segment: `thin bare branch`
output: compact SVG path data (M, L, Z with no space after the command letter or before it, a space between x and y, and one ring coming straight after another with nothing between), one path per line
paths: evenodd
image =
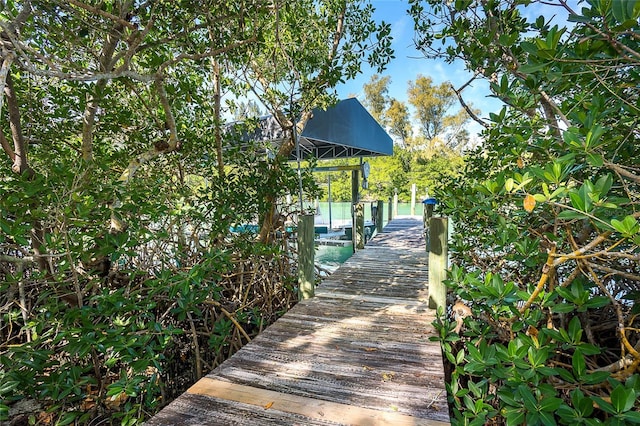
M569 260L574 259L581 259L587 257L591 257L591 255L586 255L586 253L599 245L607 240L611 233L612 232L608 231L599 235L589 243L581 248L575 250L571 253L567 254L559 254L555 255L556 259L554 262L554 266L557 266ZM606 254L606 249L595 254L595 256L600 256ZM610 248L613 248L620 243L620 241Z
M531 306L540 293L544 288L549 279L555 272L554 264L553 259L555 254L556 246L552 245L548 255L547 262L543 266L541 275L538 283L535 289L523 306L519 308L519 312L522 314ZM513 323L519 318L516 315L510 318Z
M619 174L624 177L628 178L637 183L640 183L640 176L629 171L625 168L624 167L614 163L609 162L605 162L605 166Z
M255 36L230 44L222 48L215 49L211 49L205 52L194 54L181 53L174 58L167 61L160 65L158 72L162 72L167 68L180 62L186 60L190 60L195 61L217 56L248 44L255 42L257 39Z
M590 263L582 261L582 262L586 267L591 278L595 282L599 288L610 300L615 310L618 321L618 332L624 349L626 349L635 359L634 363L640 360L640 352L635 347L631 345L626 335L627 329L625 325L623 312L619 302L607 289L599 277L593 269Z
M158 76L154 82L160 101L165 113L165 124L169 131L169 141L166 147L161 147L160 151L168 151L177 149L179 145L176 123L164 84L162 77Z
M0 261L2 262L15 263L31 263L35 262L35 260L32 256L20 257L12 256L8 255L0 254Z
M549 96L545 91L540 91L539 94L541 95L543 106L543 108L547 108L558 116L566 127L570 127L571 125L570 121L560 109L556 103ZM558 128L557 123L555 128Z
M640 276L626 272L622 271L606 266L596 263L591 262L587 262L588 265L594 269L597 269L608 273L609 274L615 275L634 281L640 282Z
M329 57L329 61L332 61L337 53L343 36L344 36L344 21L346 13L346 2L342 9L338 18L336 29L333 39L332 48Z
M3 59L2 64L0 68L0 116L1 116L4 100L4 95L3 95L6 84L7 77L12 63L15 57L15 55L11 52L3 53Z
M640 52L636 51L632 49L628 46L623 43L621 43L609 34L604 32L598 28L594 25L588 22L583 22L587 27L598 34L606 40L619 51L621 50L626 52L633 57L640 60ZM567 4L566 0L559 0L559 3L570 13L574 15L579 15Z
M473 120L481 125L485 128L489 128L489 125L477 116L475 113L468 105L464 100L461 93L464 88L473 81L476 77L474 77L464 84L461 88L457 90L453 85L450 85L451 90L455 93L457 97L459 102L464 109L467 113Z
M592 371L598 372L603 371L613 373L617 372L629 367L634 363L634 359L632 355L628 355L623 358L608 365L597 369ZM636 350L640 350L640 345L636 345Z
M81 149L82 157L85 161L91 161L93 156L93 136L95 124L95 118L98 107L98 103L97 94L101 93L106 87L108 80L99 80L97 83L92 95L87 95L88 97L83 116L82 145ZM113 57L117 46L120 40L119 36L111 35L107 35L105 41L99 60L101 71L106 72L110 72L113 66ZM114 33L119 34L122 28L121 24L117 22Z
M215 300L211 299L207 299L204 303L210 304L219 308L228 319L235 325L238 330L245 338L249 343L252 339L251 338L233 315L223 307L220 303Z
M84 72L64 72L39 69L32 66L21 63L21 67L25 70L37 76L69 81L84 82L88 82L102 80L112 80L120 78L127 78L145 83L153 82L155 78L154 75L145 75L128 70L124 70L113 72L97 72L97 73L88 71Z
M27 158L27 147L22 133L20 113L17 99L10 72L6 77L6 83L4 89L4 94L6 97L7 107L9 114L9 122L14 146L13 151L15 154L12 169L15 173L21 174L26 173L32 173Z
M12 148L10 144L7 140L4 134L4 132L0 127L0 145L5 152L13 163L15 160L15 153Z

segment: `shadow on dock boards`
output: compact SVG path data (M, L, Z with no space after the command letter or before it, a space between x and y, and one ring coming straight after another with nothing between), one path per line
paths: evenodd
M439 343L428 341L435 332L431 324L436 313L428 307L427 260L422 233L422 221L416 218L402 218L393 221L365 247L317 287L316 297L299 303L275 323L150 420L146 425L219 425L230 424L253 425L320 424L387 425L440 425L449 423L442 357Z

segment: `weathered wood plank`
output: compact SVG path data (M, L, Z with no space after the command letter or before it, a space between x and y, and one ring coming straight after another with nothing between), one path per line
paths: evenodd
M316 297L302 301L250 343L153 418L148 425L187 424L374 424L441 425L449 422L441 351L438 343L428 339L435 334L432 324L434 311L428 308L428 275L421 220L400 219L394 221L317 288Z
M264 410L270 410L303 415L309 418L315 418L342 424L376 425L391 424L400 426L407 425L443 426L448 423L423 419L418 419L395 412L386 412L321 400L297 396L279 392L231 383L209 378L204 378L188 390L189 393L201 395L258 406Z
M182 426L216 426L223 425L258 426L307 425L311 426L320 425L340 425L340 423L320 419L316 420L307 416L276 410L267 410L262 407L257 407L253 404L248 404L186 392L149 421L145 425Z

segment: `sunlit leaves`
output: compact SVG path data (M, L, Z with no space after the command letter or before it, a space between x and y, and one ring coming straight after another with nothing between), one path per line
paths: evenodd
M531 213L535 207L536 203L535 197L530 194L527 194L524 199L523 204L524 209L529 213Z
M640 225L635 217L628 215L623 220L611 219L611 226L617 231L621 233L623 237L629 238L640 232Z
M478 319L465 319L466 350L484 339L494 342L500 362L483 374L478 367L463 373L458 365L452 381L495 384L497 391L483 393L483 398L499 403L499 419L509 424L595 424L604 420L608 424L629 424L636 421L638 393L632 385L620 385L606 367L610 362L603 354L620 348L619 328L608 326L609 341L591 330L601 327L602 313L616 311L612 323L637 323L631 300L619 298L636 287L640 270L636 261L640 239L638 208L638 125L640 44L632 35L639 31L640 1L586 1L571 11L565 2L554 3L569 14L570 25L550 13L531 20L541 9L552 10L548 2L535 1L472 2L463 9L443 2L425 1L431 8L419 8L417 0L410 2L422 48L431 55L451 60L462 59L467 67L486 78L494 95L507 105L498 112L490 113L491 127L484 133L485 145L467 157L467 169L459 185L440 197L447 199L445 213L453 217L459 234L452 240L458 269L453 268L456 295L471 304ZM499 281L483 279L500 273L503 282L517 282L516 295L531 308L512 317L513 305L497 298ZM453 398L458 424L474 421L467 404ZM596 385L602 398L584 394L579 387ZM568 393L556 394L558 379L567 385ZM532 368L522 371L524 352ZM515 347L515 340L527 351L506 350ZM610 400L604 387L611 390Z
M246 96L252 89L264 95L270 110L295 116L305 109L331 104L334 85L356 75L368 59L374 67L384 66L391 57L391 25L372 21L372 5L340 1L191 1L144 2L4 2L0 7L5 32L5 51L20 57L9 70L14 81L31 163L38 174L31 182L11 172L7 156L0 164L0 254L20 254L28 266L16 274L14 265L0 268L2 296L10 296L1 331L8 333L12 348L1 352L0 420L7 416L5 401L36 396L43 399L60 424L86 423L104 411L76 412L90 392L93 407L110 408L109 417L117 423L132 424L158 408L162 385L158 379L174 347L183 343L172 340L183 320L203 324L204 301L221 299L220 276L234 275L231 257L265 266L259 280L274 272L274 282L261 288L269 297L245 294L244 307L254 299L270 301L237 314L238 319L262 328L263 309L269 312L288 308L287 296L293 292L288 261L279 266L279 246L257 244L252 236L229 233L232 225L256 222L267 210L266 200L297 192L298 177L282 158L269 162L257 147L232 148L240 141L225 139L226 179L217 175L213 138L223 117L216 115L211 70L220 67L222 92L230 98ZM206 333L193 334L222 358L228 354L235 326L228 318L215 314ZM41 251L46 254L47 275L31 266L29 246L43 231ZM171 154L153 157L140 154L165 150L166 138L174 126L182 146ZM129 163L140 163L135 179L119 183L118 177ZM22 311L13 303L18 281L28 288ZM126 232L108 232L112 216L127 221ZM317 188L309 173L303 173L303 187L314 198ZM79 158L83 141L92 145L93 158ZM11 22L26 5L32 7L24 23ZM253 70L259 73L247 84L239 79ZM69 304L60 297L72 294L79 300ZM280 91L294 84L296 93Z
M640 15L640 3L636 1L613 1L611 7L612 14L615 19L621 24L623 28L629 28L633 27L637 20Z

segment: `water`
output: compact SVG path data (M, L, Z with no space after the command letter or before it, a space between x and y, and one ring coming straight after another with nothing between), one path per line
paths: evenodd
M315 258L315 263L320 265L321 267L332 271L336 269L350 257L353 253L353 246L331 246L321 245L316 247ZM351 223L351 202L331 202L331 224L334 228ZM315 220L316 224L329 224L329 202L320 202L318 205L318 213ZM410 203L398 203L398 215L411 215ZM365 202L365 222L372 221L371 203ZM383 225L387 223L389 203L385 201L383 215ZM415 211L415 215L423 215L423 207L422 203L416 203ZM373 205L377 205L376 201Z
M316 223L329 224L330 218L332 227L340 226L351 222L351 202L331 202L331 215L329 212L329 202L318 202L318 212L316 215ZM398 215L402 216L411 214L411 208L410 203L398 203ZM371 202L365 202L364 207L365 221L372 221ZM389 203L385 201L383 211L383 222L385 225L388 221L388 215ZM423 215L423 204L417 202L415 206L415 215ZM377 206L377 202L372 203Z
M316 247L315 258L315 263L319 264L322 267L329 270L335 270L343 263L353 255L353 246L336 246L320 245Z

